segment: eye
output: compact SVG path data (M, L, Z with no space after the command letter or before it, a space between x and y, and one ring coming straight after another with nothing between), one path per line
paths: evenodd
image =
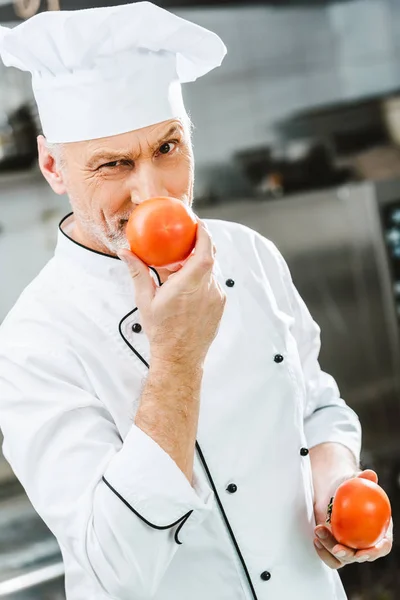
M174 150L178 143L177 141L170 141L172 142L167 142L162 145L159 150L159 153L164 155L171 154L173 150Z
M130 164L129 161L123 160L115 160L117 161L112 161L104 164L99 167L99 169L114 169L121 166L126 166Z

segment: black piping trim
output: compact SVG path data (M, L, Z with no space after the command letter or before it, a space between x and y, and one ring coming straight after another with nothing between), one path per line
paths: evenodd
M76 245L91 252L99 255L117 260L120 260L118 256L116 256L109 254L103 253L90 248L76 241L68 235L65 232L62 228L62 224L72 215L75 214L72 212L68 214L60 221L59 226L59 231L68 239Z
M244 571L253 596L253 600L258 600L248 569L226 514L221 501L210 471L200 446L196 440L196 446L199 456L207 475L214 493L220 510L238 555ZM181 530L184 525L189 518L193 511L191 511L180 520L168 527L157 527L149 523L130 506L108 483L103 476L103 479L107 484L127 506L145 522L157 529L164 529L172 527L180 522L174 537L177 544L182 545L178 537ZM136 307L121 319L119 326L120 335L128 346L148 369L150 365L130 343L125 337L122 332L122 325L124 321L138 310ZM160 286L162 285L158 272L152 268L156 275Z
M182 545L182 543L179 539L178 537L181 530L183 526L187 521L191 515L193 511L190 511L183 519L176 531L174 537L175 541L178 545Z
M193 512L193 510L190 511L182 517L170 525L160 526L154 524L149 521L133 508L115 489L103 476L102 479L107 486L127 507L138 517L147 525L155 529L160 530L166 530L171 528L180 523L180 525L177 530L175 534L175 540L177 544L181 545L183 543L178 540L178 535L182 526L186 522Z
M310 416L311 416L316 413L322 410L324 410L328 408L337 408L337 405L326 405L324 406L323 406L316 408Z
M180 524L174 536L175 542L179 545L183 544L178 538L181 529L193 512L193 510L190 511L171 525L162 526L158 526L148 521L133 508L113 487L103 476L102 480L117 497L137 516L150 527L160 530L166 530L171 528L178 524ZM68 239L73 243L78 246L93 253L109 258L120 260L118 256L116 256L100 252L90 248L78 242L66 234L61 225L74 213L72 212L63 217L59 224L59 231ZM135 349L124 336L122 332L122 325L125 320L139 309L136 307L122 318L119 324L119 331L121 336L129 347L140 360L149 368L149 364L147 362ZM149 267L155 274L158 280L158 284L161 288L162 283L159 275L157 271L154 267Z
M157 271L154 267L149 267L155 274L158 280L158 283L160 287L163 285L161 281L160 277Z
M62 224L71 216L75 213L71 212L64 217L63 217L59 224L59 231L69 240L76 245L95 254L116 260L122 260L117 256L97 251L86 246L78 242L65 233L65 232L62 228ZM148 267L156 274L158 281L160 287L162 285L160 277L158 273L154 267Z
M250 574L248 570L243 556L241 552L233 531L230 524L224 509L218 493L210 471L207 464L200 446L196 440L196 447L201 461L209 479L212 488L214 493L222 515L238 555L243 568L254 599L254 600L258 600L251 578Z
M122 331L122 325L125 320L139 309L136 306L135 308L122 318L119 324L119 331L121 336L125 342L128 346L133 352L144 364L147 368L149 368L149 364L140 354L130 343L124 335Z
M199 443L196 440L196 448L216 498L220 510L233 543L241 563L253 596L253 600L258 600L248 569L228 519L219 496L214 482ZM149 368L149 364L147 362L135 349L124 336L122 332L122 322L137 310L136 308L123 317L119 325L120 334L124 341L139 359ZM176 543L181 544L178 538L179 533L183 526L185 524L191 513L184 516L175 534L175 539ZM157 271L156 273L161 286L161 284Z
M149 368L149 364L140 354L130 343L126 337L124 335L122 331L122 325L124 321L138 310L138 307L135 307L134 309L124 316L121 320L119 324L119 331L121 336L125 342L128 346L133 352L143 363L147 368ZM162 285L160 277L158 273L155 269L152 268L152 269L156 275L160 286Z

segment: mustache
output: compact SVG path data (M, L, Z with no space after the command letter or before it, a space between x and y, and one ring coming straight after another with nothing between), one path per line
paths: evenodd
M116 224L119 231L122 231L124 228L129 219L134 212L135 210L135 206L130 212L122 215L118 215L117 219L116 220ZM190 206L191 206L191 203L189 202L189 198L188 194L186 194L179 198L183 203L184 203ZM140 205L139 203L138 206Z
M118 216L118 218L116 218L114 222L109 223L109 230L114 229L118 231L118 232L122 232L125 228L130 216L130 214L129 214L122 216Z

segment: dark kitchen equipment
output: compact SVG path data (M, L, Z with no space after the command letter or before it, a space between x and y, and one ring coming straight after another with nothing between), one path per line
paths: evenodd
M23 105L7 115L3 113L0 118L0 172L17 169L26 169L32 167L37 158L37 153L36 136L37 132L31 111L27 105Z
M47 10L53 10L64 9L71 10L104 6L111 6L119 4L127 4L133 0L43 0L39 2L35 0L5 0L0 6L0 22L15 21L22 18L28 18L37 12L41 12ZM177 8L190 8L223 6L246 5L246 0L159 0L155 3L164 8L172 9ZM286 8L295 6L299 7L318 6L326 5L335 2L348 2L351 0L252 0L252 4Z
M389 142L386 125L382 112L382 94L376 97L360 100L346 101L297 112L290 117L277 123L276 128L278 135L284 139L292 139L308 137L323 140L330 144L336 155L344 155L357 152L376 145Z
M331 149L328 144L320 141L307 139L308 140L289 141L273 148L269 147L264 147L242 151L235 153L234 159L240 166L250 182L258 193L274 196L308 190L319 189L343 183L351 177L351 171L347 168L336 168L334 158Z

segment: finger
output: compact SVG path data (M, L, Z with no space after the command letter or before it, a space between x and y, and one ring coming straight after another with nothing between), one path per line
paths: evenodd
M353 549L348 547L341 544L336 544L332 549L332 554L339 560L344 563L353 562L356 554L356 551Z
M357 477L366 479L371 481L375 483L378 483L378 476L376 472L370 469L367 469L358 474Z
M322 525L315 528L315 534L318 539L323 546L331 553L333 549L337 544L336 540L328 528Z
M378 558L386 556L391 552L393 546L393 542L392 539L385 538L375 546L376 558Z
M212 258L214 254L215 246L212 239L211 234L207 226L203 221L199 220L198 224L196 241L195 248L195 252L192 258L196 258L196 256L201 259Z
M365 549L357 552L354 559L358 562L362 562L369 561L371 562L388 555L392 549L392 539L385 538L374 547Z
M387 538L391 541L393 541L393 519L391 518L389 526L385 536L385 538Z
M143 263L138 257L128 250L124 249L118 253L119 258L126 263L133 279L135 288L134 290L136 302L139 304L151 301L154 297L156 288L156 285L150 274L148 266Z
M216 287L221 296L222 297L226 298L226 295L224 290L221 285L216 278L214 279L215 285Z
M323 526L318 526L315 530L316 535L320 542L322 546L336 558L343 562L350 562L354 559L355 551L352 549L343 545L339 544L332 534L329 529Z
M318 555L321 559L326 564L332 569L338 569L343 566L341 562L334 557L321 543L319 539L315 539L314 544L316 551Z
M199 220L198 224L195 251L189 258L184 269L181 270L182 274L182 277L191 277L196 280L199 280L203 278L205 274L211 273L214 266L213 245L211 236L204 222Z

